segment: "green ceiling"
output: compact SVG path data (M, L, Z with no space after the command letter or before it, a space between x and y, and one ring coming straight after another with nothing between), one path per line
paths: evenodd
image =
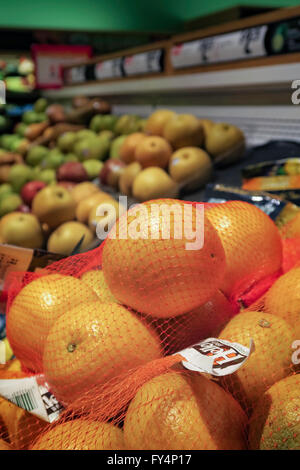
M98 31L145 31L161 32L178 31L182 29L183 21L207 14L229 7L237 5L286 6L296 6L300 2L296 0L263 0L257 1L245 0L215 0L211 2L196 0L73 0L2 0L0 8L0 27L11 27L39 29L56 29Z

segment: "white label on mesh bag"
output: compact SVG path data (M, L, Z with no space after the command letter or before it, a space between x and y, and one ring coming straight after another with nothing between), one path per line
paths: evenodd
M6 349L4 341L0 341L0 364L5 364L6 362Z
M208 338L196 344L189 348L183 350L178 353L185 359L182 363L184 367L190 370L204 373L208 373L215 376L223 376L231 374L241 367L255 349L253 340L251 340L249 348L246 347L237 343L233 343L222 339Z
M51 423L57 419L63 409L62 405L57 400L49 390L49 387L43 375L32 376L32 377L17 379L0 380L0 395L13 403L47 422Z

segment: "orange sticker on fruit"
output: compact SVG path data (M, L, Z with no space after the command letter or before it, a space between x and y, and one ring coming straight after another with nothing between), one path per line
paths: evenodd
M196 344L177 353L183 358L182 363L185 368L194 371L210 374L216 376L223 376L231 374L241 367L255 349L253 340L251 340L248 348L238 343L230 342L226 340L213 338L208 338Z

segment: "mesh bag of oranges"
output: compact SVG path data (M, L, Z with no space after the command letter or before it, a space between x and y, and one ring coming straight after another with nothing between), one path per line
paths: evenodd
M92 251L62 260L37 273L16 273L7 280L8 297L6 327L8 339L16 358L0 368L0 449L181 450L300 449L300 380L297 349L300 349L300 299L298 288L300 277L297 259L284 244L282 236L271 219L258 208L246 202L232 201L221 204L201 204L165 199L152 201L134 206L118 220L101 246Z

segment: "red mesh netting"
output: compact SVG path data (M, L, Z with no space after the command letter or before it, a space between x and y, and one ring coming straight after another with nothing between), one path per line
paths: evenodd
M40 273L16 273L8 279L7 336L25 375L43 373L51 391L65 408L60 418L52 424L48 424L3 399L0 403L0 447L44 449L159 449L166 450L273 448L300 448L300 405L297 351L292 349L300 338L300 323L297 285L300 281L300 268L295 267L297 259L271 219L255 206L239 201L207 205L203 214L197 205L175 200L156 200L139 205L120 218L111 234L100 247L90 252L74 256L53 264ZM232 374L221 378L189 371L183 368L179 351L207 337L221 338L247 346L254 339L255 350L242 367ZM14 371L9 372L10 363L0 371L0 378L12 378ZM187 250L194 242L204 246Z

